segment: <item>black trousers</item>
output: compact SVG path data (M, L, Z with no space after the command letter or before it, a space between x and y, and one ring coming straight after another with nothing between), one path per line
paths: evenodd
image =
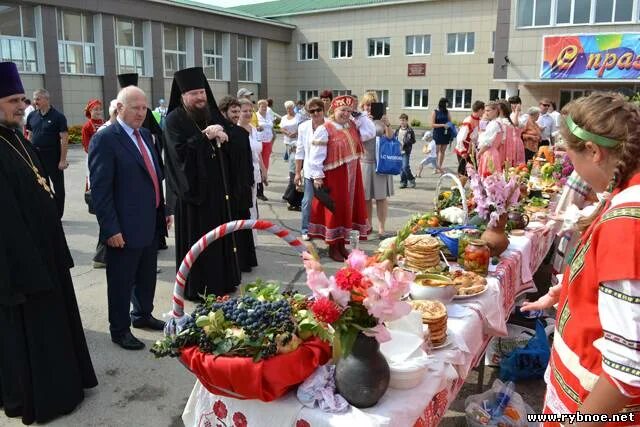
M153 302L155 293L156 281L157 254L158 239L157 235L151 245L141 249L125 248L120 249L107 246L106 260L107 264L106 270L108 297L108 308L111 337L119 337L128 332L132 321L149 318L153 310Z
M35 147L40 159L45 172L53 189L59 217L62 218L64 212L65 196L64 172L58 168L60 160L60 149L43 149Z

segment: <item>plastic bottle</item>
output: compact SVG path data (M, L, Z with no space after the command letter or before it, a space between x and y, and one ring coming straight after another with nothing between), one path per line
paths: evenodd
M505 409L508 405L515 390L515 386L513 382L509 381L501 390L496 393L496 405L492 408L491 413L491 418L494 419L501 417Z

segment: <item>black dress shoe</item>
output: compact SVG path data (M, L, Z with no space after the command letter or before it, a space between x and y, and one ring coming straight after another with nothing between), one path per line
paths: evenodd
M132 322L132 326L135 328L156 330L160 331L164 330L165 322L151 316L146 319L140 319Z
M144 348L145 344L141 341L134 337L128 330L124 335L116 337L112 336L112 341L124 349L129 350L140 350Z

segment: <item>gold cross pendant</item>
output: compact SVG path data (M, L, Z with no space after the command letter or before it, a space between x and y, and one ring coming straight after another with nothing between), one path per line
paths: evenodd
M42 186L49 194L52 199L54 197L52 193L51 189L48 184L46 179L40 175L36 167L35 166L32 168L36 177L36 179L40 186Z

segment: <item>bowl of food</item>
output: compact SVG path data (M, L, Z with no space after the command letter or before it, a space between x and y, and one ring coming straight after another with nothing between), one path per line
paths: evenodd
M451 301L457 292L456 288L451 279L446 276L438 274L418 274L410 285L410 293L412 299L421 300L429 299L430 300L437 300L443 303L447 303Z

